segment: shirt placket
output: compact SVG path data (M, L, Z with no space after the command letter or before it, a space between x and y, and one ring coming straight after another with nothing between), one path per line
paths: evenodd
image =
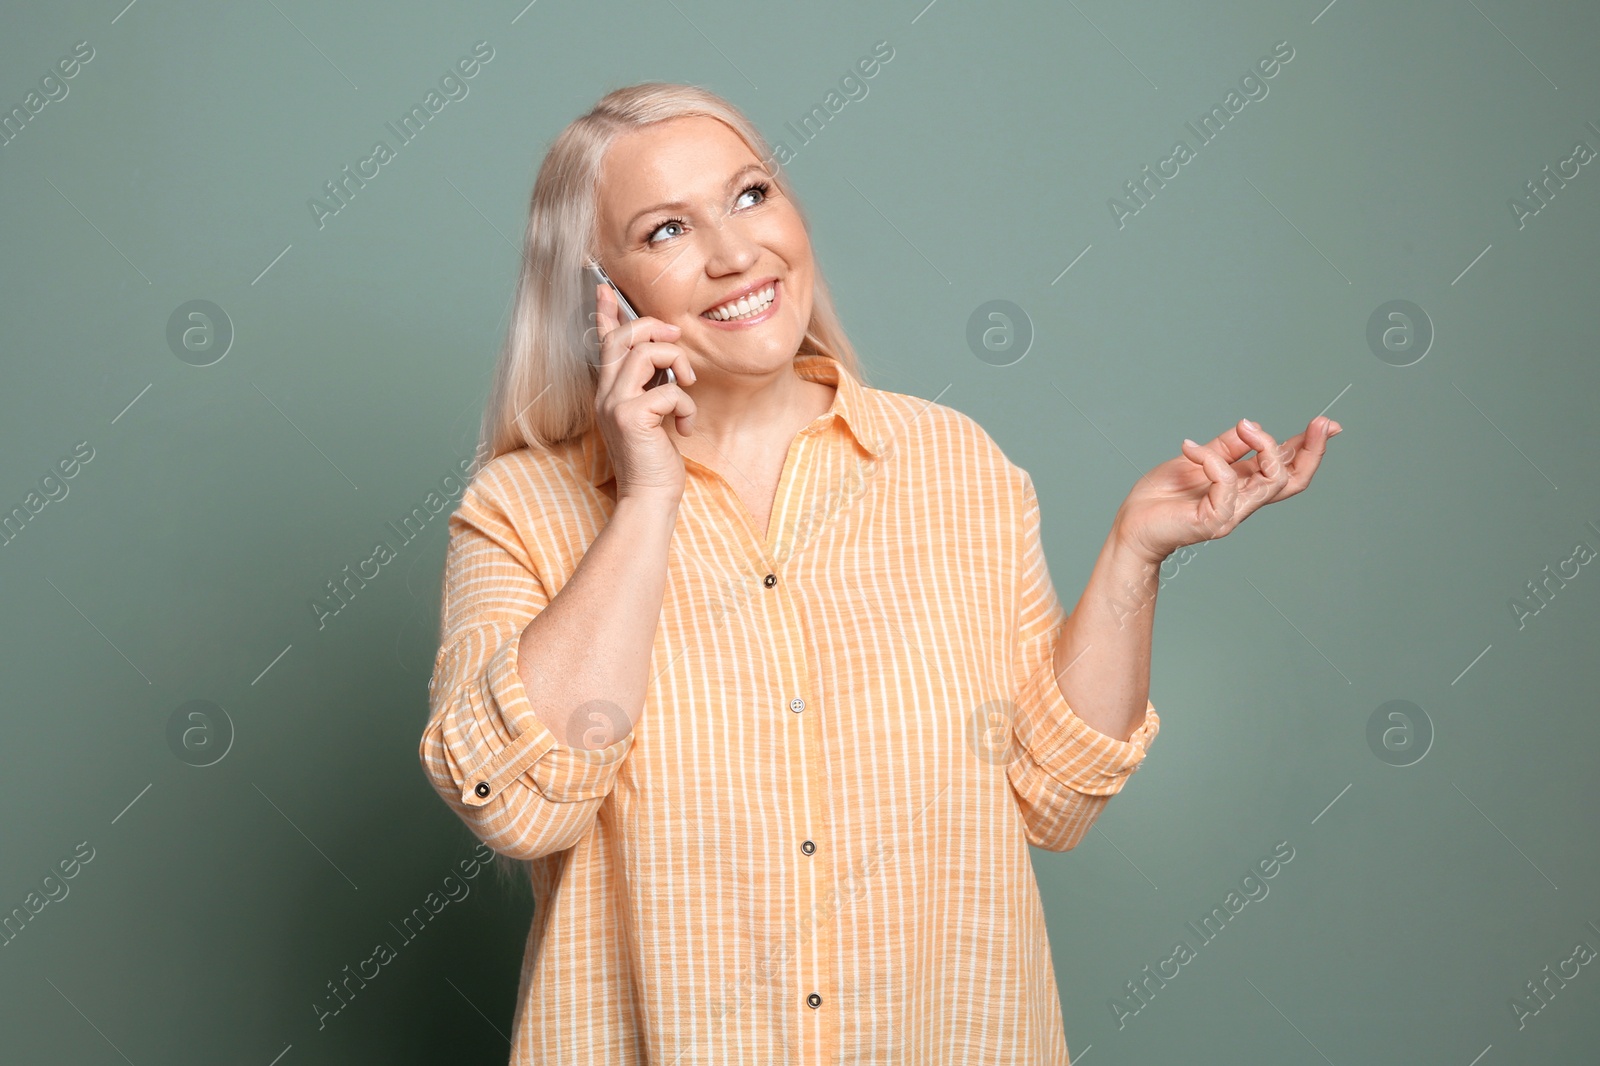
M783 712L788 719L786 752L790 785L788 846L796 849L799 873L796 889L797 919L787 934L793 938L793 973L799 1014L797 1064L832 1064L836 1057L838 994L834 986L835 926L831 915L838 902L831 891L835 849L827 834L822 715L824 708L807 654L808 643L791 581L798 579L792 549L773 561L779 580L767 605L775 635L779 676L789 691ZM811 467L823 461L828 438L805 432L798 435L778 488L770 523L770 544L799 547L793 540L794 526L811 502L794 488L819 483Z
M831 1065L837 1056L836 924L831 918L839 903L833 890L834 848L824 832L826 811L822 708L815 676L806 654L807 642L799 608L789 584L794 577L793 550L775 551L778 546L801 547L792 540L793 528L812 501L798 498L794 487L818 484L811 467L825 460L826 435L819 440L810 427L796 435L782 471L769 518L769 536L764 543L730 485L716 471L700 467L723 500L745 523L750 564L759 575L759 615L770 638L778 689L769 696L767 713L784 716L785 795L793 800L784 807L787 822L778 846L794 849L792 862L774 862L774 868L799 871L793 888L794 914L777 926L788 941L777 946L790 971L789 999L783 1008L793 1019L792 1062L799 1066Z

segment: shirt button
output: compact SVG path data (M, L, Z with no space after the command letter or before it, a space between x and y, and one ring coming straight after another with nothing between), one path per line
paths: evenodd
M775 586L777 582L777 578L775 574L769 573L764 577L763 582L764 586L768 588Z
M490 789L486 782L479 782L474 789L474 793L481 798L485 798L490 794Z
M795 713L799 713L803 711L805 707L805 702L803 698L795 697L789 703L789 709Z
M816 849L815 845L811 840L807 840L802 843L801 848L802 852L808 856L813 854Z
M807 1004L814 1009L820 1007L822 1001L819 994L812 992L806 998Z

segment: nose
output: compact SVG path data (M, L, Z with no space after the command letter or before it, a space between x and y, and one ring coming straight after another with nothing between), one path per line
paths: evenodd
M710 230L702 230L706 235L706 271L714 275L737 274L748 270L758 261L760 254L759 244L746 229L745 224L740 220L722 216Z

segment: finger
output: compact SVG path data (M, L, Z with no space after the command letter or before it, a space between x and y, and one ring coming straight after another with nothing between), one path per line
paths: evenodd
M1238 476L1218 448L1212 445L1201 445L1185 437L1182 449L1184 456L1200 465L1211 483L1205 500L1200 510L1202 523L1215 534L1231 520L1235 508L1239 481Z
M1254 445L1240 436L1239 427L1235 425L1204 444L1203 446L1217 450L1228 463L1233 463L1255 449Z
M1291 467L1290 483L1284 495L1293 495L1308 485L1325 454L1328 440L1342 429L1333 420L1319 416L1310 423L1304 437L1304 444L1294 457Z
M1289 478L1274 498L1274 502L1289 498L1304 490L1309 484L1325 453L1327 441L1342 429L1332 420L1320 416L1309 423L1306 431L1290 439L1280 451L1287 461Z
M630 395L636 387L639 391L648 391L650 383L662 368L671 367L679 383L692 384L693 368L689 368L689 378L682 377L683 372L680 368L687 364L682 347L669 340L647 341L635 344L624 358L622 367L619 371L618 381Z
M1311 420L1303 434L1297 435L1297 439L1302 439L1309 444L1316 440L1319 450L1317 454L1321 455L1321 448L1325 447L1327 441L1342 431L1342 425L1330 417L1319 415Z
M1274 438L1260 426L1247 419L1241 419L1232 432L1245 444L1255 449L1254 462L1244 461L1231 464L1236 471L1244 476L1240 483L1237 498L1240 509L1232 517L1236 524L1255 510L1280 496L1290 481L1291 469L1285 461L1285 453Z
M600 370L600 392L610 390L617 368L614 364L617 360L608 352L607 341L618 325L618 306L608 284L596 282L596 300L595 327L597 335L595 356Z
M679 349L679 356L674 361L662 365L671 367L677 379L687 385L693 384L697 376L686 351ZM673 324L663 322L650 316L643 316L623 325L629 325L649 319L681 334L681 328ZM619 308L616 291L607 285L609 302L615 318ZM634 346L638 346L640 342L637 338L627 342Z
M1277 486L1281 486L1288 476L1277 441L1262 427L1246 419L1242 419L1236 428L1239 436L1254 447L1258 461L1258 467L1263 478Z
M679 344L672 344L668 346L674 351L674 359L666 365L670 367L675 377L675 383L685 386L693 385L697 379L697 373L689 356L688 350Z
M603 283L596 283L596 301L598 336L601 341L618 325L618 306L610 286Z
M680 434L686 436L692 433L692 419L696 411L693 399L676 384L667 384L645 391L625 402L631 413L627 417L638 417L641 423L652 427L660 425L666 417L672 417ZM636 411L632 410L634 405L638 405Z
M1309 423L1306 431L1297 434L1284 443L1279 450L1279 454L1289 466L1291 474L1290 481L1292 485L1296 479L1298 456L1310 441L1317 439L1321 447L1325 449L1326 441L1343 430L1340 424L1328 417L1318 416ZM1317 454L1317 460L1323 454L1320 450ZM1236 469L1240 469L1240 464L1235 464Z
M681 333L680 327L649 316L621 323L609 333L602 343L601 364L603 381L609 381L614 388L616 375L621 373L624 365L631 367L626 373L626 381L633 382L642 368L645 377L637 383L640 390L654 373L656 364L646 367L644 361L627 359L631 350L657 343L671 344L676 341ZM666 358L659 365L672 365L673 359Z
M1246 419L1242 419L1237 423L1205 445L1214 448L1222 452L1229 463L1235 463L1243 456L1253 451L1259 454L1262 450L1263 440L1272 443L1272 455L1276 455L1276 441L1259 426Z

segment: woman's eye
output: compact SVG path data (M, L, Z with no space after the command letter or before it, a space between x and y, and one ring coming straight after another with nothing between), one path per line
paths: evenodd
M678 230L682 229L682 222L678 220L670 220L663 223L648 236L647 242L652 244L657 243L658 238L662 232L675 226Z
M684 228L684 220L675 218L664 221L646 237L647 244L652 245L659 243L662 234L669 229L674 229L678 232L669 235L674 236ZM754 203L744 206L753 206L765 200L768 194L770 186L765 182L757 182L745 188L736 200L736 205L741 205L746 198L755 193L759 197Z

